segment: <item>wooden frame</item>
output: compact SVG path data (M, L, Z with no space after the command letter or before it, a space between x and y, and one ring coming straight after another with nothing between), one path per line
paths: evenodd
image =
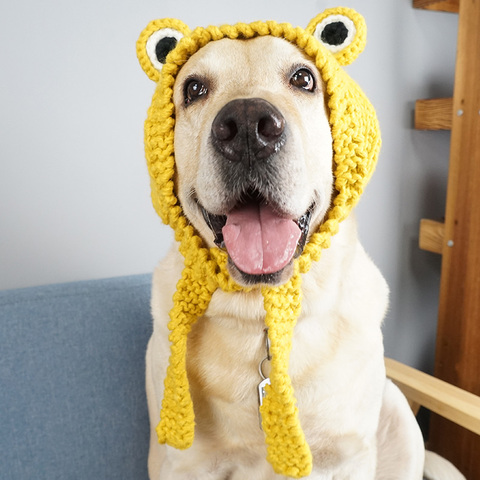
M445 216L444 223L422 219L420 227L420 248L442 254L442 266L435 361L435 377L474 395L480 395L480 168L480 63L480 4L478 0L413 0L414 7L432 10L459 11L459 21L454 93L452 100L446 99L421 100L416 103L415 126L421 129L451 129L450 157ZM480 436L458 425L440 413L431 417L429 447L455 464L467 478L480 478Z

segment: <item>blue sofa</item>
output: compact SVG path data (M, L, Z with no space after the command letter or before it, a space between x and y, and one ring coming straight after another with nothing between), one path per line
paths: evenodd
M150 274L118 278L0 291L0 480L147 480L147 459L149 435L148 415L144 385L144 356L152 325L149 303L151 283Z

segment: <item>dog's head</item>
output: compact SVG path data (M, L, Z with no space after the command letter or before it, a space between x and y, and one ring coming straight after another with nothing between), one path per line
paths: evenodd
M206 246L228 251L228 270L238 284L282 284L292 276L294 259L301 257L315 258L315 247L325 246L325 238L336 232L338 223L347 215L357 200L374 167L380 142L375 114L369 102L341 67L352 62L364 48L366 32L363 18L348 8L329 9L311 21L306 30L272 22L261 22L231 26L199 28L192 32L178 20L167 19L152 21L142 33L137 44L138 57L147 75L158 84L145 126L147 159L152 180L152 194L154 205L164 221L177 230L179 215L185 217Z

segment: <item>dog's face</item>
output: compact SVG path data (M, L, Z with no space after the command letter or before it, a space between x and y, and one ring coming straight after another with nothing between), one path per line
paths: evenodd
M332 167L332 137L326 109L324 87L317 69L311 60L295 46L280 38L266 36L247 40L222 39L208 44L192 56L181 69L174 86L174 99L176 116L175 133L176 189L184 212L208 245L226 249L229 255L229 271L238 283L248 285L262 283L281 284L291 276L293 259L301 253L309 231L317 226L330 206L333 180Z
M301 254L297 267L304 274L338 230L338 224L346 217L358 200L374 168L381 143L374 108L355 83L341 68L355 60L365 46L366 30L363 18L351 9L340 7L326 10L312 19L305 30L272 21L191 29L178 19L161 19L150 22L137 40L137 54L141 65L148 77L158 83L145 126L145 150L151 181L153 205L163 220L174 229L183 255L200 252L198 234L212 251L207 256L222 272L225 259L215 248L225 249L228 254L228 270L240 285L283 284L293 273L293 260ZM196 229L185 228L185 222L191 223ZM307 250L301 253L308 240Z

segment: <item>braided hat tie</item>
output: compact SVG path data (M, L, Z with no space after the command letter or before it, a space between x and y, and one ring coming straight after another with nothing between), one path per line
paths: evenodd
M374 109L359 88L341 67L352 62L364 49L366 38L366 28L362 17L351 9L337 8L327 10L313 19L305 30L273 22L259 22L218 27L198 28L193 32L179 20L165 19L152 21L142 33L137 43L137 54L142 68L157 85L145 125L145 151L151 182L153 205L163 221L173 229L186 263L178 283L169 322L171 349L159 424L157 430L159 441L181 449L190 448L194 439L194 409L189 390L186 368L187 336L196 320L204 314L215 291L219 288L227 292L234 292L243 289L230 278L227 268L227 253L217 248L209 249L184 215L174 189L175 167L174 144L175 110L172 97L175 80L180 69L192 55L209 42L225 38L247 39L267 35L283 38L296 45L314 61L325 85L333 140L335 191L331 206L322 224L311 236L302 254L295 260L293 276L283 286L262 288L266 320L271 347L271 384L266 387L267 394L260 409L267 448L267 459L277 473L295 478L307 476L312 471L312 455L301 427L293 389L288 370L293 331L301 310L301 278L320 257L322 249L329 247L331 238L338 230L339 224L349 213L358 200L374 169L380 146L380 134Z

